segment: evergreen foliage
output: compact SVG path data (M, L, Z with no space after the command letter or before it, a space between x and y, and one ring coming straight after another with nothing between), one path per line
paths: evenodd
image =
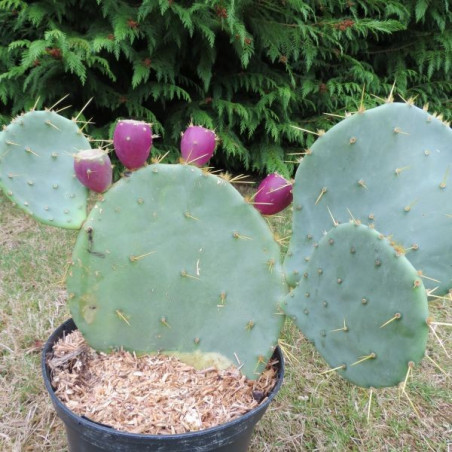
M298 153L310 145L313 138L290 126L295 125L312 130L329 128L337 119L324 113L340 114L358 108L362 94L365 106L374 106L378 101L373 95L386 98L395 82L395 93L415 98L418 105L430 102L430 107L451 120L452 11L448 0L383 1L341 0L151 0L133 1L111 0L0 0L0 121L7 124L11 116L34 106L50 106L69 93L66 102L79 109L93 97L84 114L97 122L88 131L96 136L111 137L113 122L119 117L131 117L152 122L154 131L162 136L155 144L161 152L169 151L174 159L178 153L179 134L191 122L215 129L222 142L212 164L233 171L283 172L286 176L293 171L290 153Z

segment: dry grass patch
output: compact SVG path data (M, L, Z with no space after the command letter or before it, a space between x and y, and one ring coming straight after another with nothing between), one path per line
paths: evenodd
M60 421L56 419L44 387L40 373L40 353L43 343L60 322L68 316L63 280L65 264L70 256L71 244L75 238L74 232L65 231L40 225L13 206L0 194L0 374L0 450L13 451L64 450L65 446L64 432Z
M438 338L431 334L428 349L428 357L413 372L407 382L405 396L398 387L374 391L369 409L370 391L355 387L333 373L321 375L328 368L322 358L291 323L287 322L282 337L282 344L286 353L286 377L282 389L257 427L251 448L252 452L277 451L330 450L383 451L447 451L447 440L452 441L451 358L452 327L433 325ZM41 379L40 354L42 344L56 327L69 317L63 280L77 232L39 225L16 208L0 195L0 434L0 451L39 451L54 452L66 450L64 428L56 416ZM438 321L451 322L451 300L437 300L431 303L432 316ZM271 220L284 246L290 233L290 211Z

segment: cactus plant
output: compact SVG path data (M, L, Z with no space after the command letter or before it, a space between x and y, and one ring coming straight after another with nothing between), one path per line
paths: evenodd
M452 272L450 264L452 257L452 210L451 172L452 160L452 130L438 118L409 103L389 103L366 111L363 110L345 119L318 138L301 162L296 174L294 186L294 221L293 234L285 263L288 282L293 286L299 281L315 246L333 224L346 222L351 216L391 237L394 244L426 278L424 282L427 288L439 295L446 293L452 286Z
M242 372L253 379L264 367L276 345L283 318L278 309L286 291L279 260L279 249L266 223L256 210L226 181L192 166L153 164L139 170L116 183L95 206L81 230L73 255L73 265L68 278L69 306L77 326L91 345L102 350L122 347L139 352L178 351L189 361L206 359L200 352L216 357L218 362L232 363L241 366Z
M410 262L391 245L391 240L367 226L354 222L337 226L322 237L314 251L300 282L287 298L286 312L295 319L297 325L325 358L329 365L345 378L360 386L371 387L393 386L404 379L409 367L422 360L429 330L427 323L428 313L426 292L421 279Z
M449 178L451 131L440 120L411 105L389 104L349 117L320 137L300 164L293 189L294 211L293 236L285 263L290 283L295 287L288 296L279 259L279 249L262 215L225 180L197 167L205 153L196 149L196 158L179 165L156 163L128 172L98 200L79 232L67 283L71 315L91 346L106 351L122 347L142 353L157 351L179 354L183 359L203 365L209 362L239 365L243 373L252 378L260 372L273 351L286 311L336 370L356 384L374 387L392 385L403 379L408 367L421 359L426 339L427 298L421 276L437 277L440 292L452 286L448 260L452 252L448 237L451 231ZM87 141L72 122L48 111L26 114L2 132L0 168L3 182L6 174L31 174L38 169L48 179L47 166L36 166L48 147L52 163L54 134L64 132L57 146L68 145L73 152L87 147ZM138 148L141 165L145 163L152 140L151 131L134 125L131 130L139 132L138 145L131 131L126 134L127 153L133 156ZM286 196L292 188L274 174L262 186L276 184ZM14 147L25 150L18 163L9 157ZM60 175L78 184L72 170ZM38 123L30 134L28 122ZM354 224L340 225L351 217ZM33 142L40 143L41 148L30 147ZM49 204L47 192L41 197ZM85 218L80 214L79 227Z
M53 111L32 111L16 118L5 128L0 137L0 186L10 200L38 220L44 223L70 229L79 229L86 217L86 207L88 190L76 179L73 167L73 154L84 149L90 149L90 143L78 127L75 121L65 118Z

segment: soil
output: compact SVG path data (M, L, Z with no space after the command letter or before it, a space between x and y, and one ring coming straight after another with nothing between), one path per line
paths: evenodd
M48 360L52 375L52 384L58 397L75 413L96 422L127 432L143 434L176 434L210 428L232 420L251 410L263 402L276 383L277 377L277 362L271 362L257 380L249 380L235 368L220 370L213 368L197 370L174 357L160 354L140 356L122 350L109 354L97 352L89 347L79 331L75 330L61 339L54 345L53 354Z

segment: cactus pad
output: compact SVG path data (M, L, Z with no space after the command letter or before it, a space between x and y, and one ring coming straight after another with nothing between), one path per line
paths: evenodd
M352 115L339 123L318 139L301 162L297 171L293 192L294 198L294 212L293 235L285 264L289 284L294 285L304 272L304 268L317 242L335 223L345 223L352 217L375 228L384 234L390 236L400 252L405 253L410 262L428 278L424 281L428 289L436 289L436 295L445 294L452 285L452 174L452 131L448 125L411 104L392 103Z
M288 296L286 310L289 315L293 316L297 325L323 356L330 366L345 378L358 385L365 387L381 387L395 385L404 379L410 366L420 361L424 354L428 333L428 304L424 286L416 271L405 257L395 250L388 239L367 226L350 223L337 226L320 240L298 285Z
M80 233L73 254L73 265L68 278L69 306L75 322L86 339L94 348L106 351L120 347L140 353L178 351L187 360L215 356L226 362L242 366L242 372L252 378L262 371L276 344L283 321L279 306L284 300L286 288L280 264L280 251L264 219L228 182L190 165L153 164L134 172L113 185L91 212Z
M74 122L51 111L32 111L16 118L0 135L0 186L11 201L41 222L52 225L70 229L79 229L86 216L87 189L75 178L73 166L73 154L80 150L90 148L89 142Z

